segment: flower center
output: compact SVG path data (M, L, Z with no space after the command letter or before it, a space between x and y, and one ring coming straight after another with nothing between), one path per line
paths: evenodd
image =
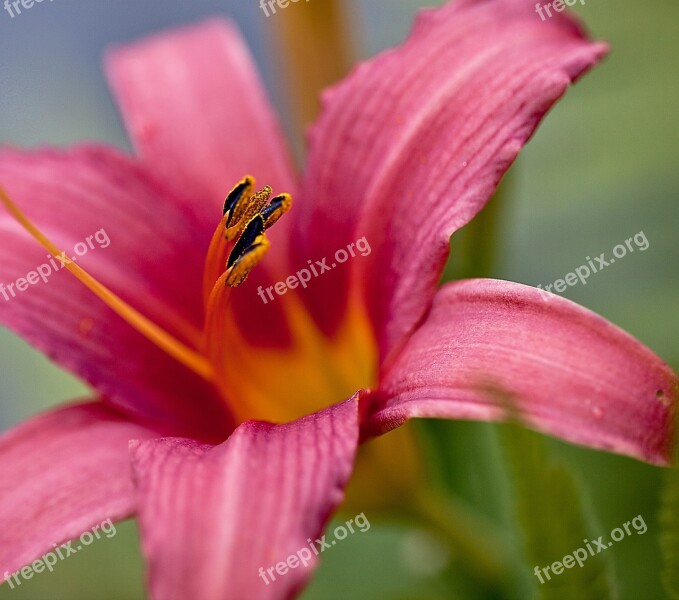
M241 284L254 265L261 260L270 246L265 233L290 207L293 201L288 194L282 194L270 200L271 190L268 186L253 194L254 178L247 176L226 197L223 218L213 237L205 268L204 293L206 300L205 353L214 366L217 382L224 397L239 420L261 419L285 422L347 398L360 389L373 383L376 351L368 322L358 302L354 302L332 339L323 334L308 313L299 287L290 289L274 303L263 303L255 290L282 277L268 263L258 270L256 281L235 293L231 288ZM272 333L268 339L273 340L282 328L287 331L287 340L282 346L254 340L251 334L254 324Z
M126 302L73 261L64 266L103 302L130 325L165 352L219 389L239 421L256 418L282 422L291 420L347 398L360 389L372 385L375 376L376 350L373 337L361 303L353 302L335 336L331 340L321 333L306 310L301 296L296 292L279 299L279 307L291 335L290 346L278 349L266 348L253 344L242 335L243 322L238 322L231 304L233 289L243 283L270 247L266 232L293 205L289 194L281 194L272 198L270 186L254 193L254 178L247 176L227 195L222 219L213 237L206 260L203 283L205 322L203 331L184 323L187 343L175 337ZM29 234L55 257L63 254L26 216L0 187L0 201ZM249 315L269 325L267 313L258 313L256 309Z

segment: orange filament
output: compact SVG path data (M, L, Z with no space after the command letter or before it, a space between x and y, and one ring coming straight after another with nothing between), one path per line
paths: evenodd
M119 316L140 333L176 360L208 381L212 381L214 377L214 370L212 365L206 357L185 345L173 336L140 313L89 274L83 268L71 261L64 261L64 266L83 284ZM29 234L54 256L63 256L62 252L44 235L12 201L4 190L0 186L0 200L5 206L9 212L24 228Z

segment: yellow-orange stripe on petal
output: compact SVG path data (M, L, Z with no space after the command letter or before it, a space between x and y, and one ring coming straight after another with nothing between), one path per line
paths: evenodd
M228 303L230 295L244 290L225 290L217 283L210 299L206 329L206 353L214 363L223 396L231 400L232 410L240 420L261 419L276 422L288 422L353 395L356 391L374 385L376 377L376 345L365 312L356 304L352 305L336 335L329 339L324 335L309 316L298 294L292 290L276 300L286 314L293 340L287 348L267 348L250 345L240 332L247 327L247 323L237 323ZM260 302L255 294L253 301Z

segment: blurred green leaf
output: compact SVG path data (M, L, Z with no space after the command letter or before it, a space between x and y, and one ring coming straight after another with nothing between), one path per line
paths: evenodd
M662 498L662 506L660 520L662 528L661 537L661 545L663 557L663 570L662 579L668 598L679 599L679 516L676 511L679 504L679 471L676 467L667 472Z
M663 563L662 581L668 597L672 599L679 599L679 515L677 511L679 504L679 443L675 443L674 460L673 468L669 469L665 476L661 497L660 522L661 526L660 543L662 551ZM679 424L679 417L675 421L675 433Z
M483 209L466 225L454 233L450 241L450 252L441 281L443 283L460 279L497 277L496 261L500 248L498 242L499 229L501 221L506 212L506 204L511 201L513 189L514 170L510 170L504 177L494 195Z
M546 568L585 545L585 540L589 538L585 509L578 483L567 465L551 458L548 448L540 436L517 424L512 424L501 428L501 436L515 487L515 500L518 520L523 531L528 569L532 574L535 567ZM544 583L533 582L537 587L536 597L547 600L555 599L600 600L612 597L606 565L600 556L589 556L581 569L577 564L557 575L549 572L550 578L543 574Z

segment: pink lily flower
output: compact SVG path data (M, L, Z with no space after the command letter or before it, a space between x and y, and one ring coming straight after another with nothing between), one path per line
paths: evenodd
M86 254L50 279L0 303L0 321L92 387L93 397L38 416L0 436L0 574L13 572L106 519L138 518L151 598L159 600L268 599L293 597L307 582L319 558L264 583L259 570L284 561L318 536L341 501L359 443L398 427L412 417L497 420L505 415L487 386L508 391L532 428L569 441L663 465L669 458L671 416L679 379L653 352L611 323L566 299L503 280L467 280L438 286L452 234L478 214L544 115L574 81L605 54L605 45L589 41L576 23L562 13L543 23L528 0L463 0L421 14L407 42L362 64L323 97L323 113L311 131L308 163L299 181L290 165L280 129L241 37L230 23L218 20L159 35L111 52L106 67L136 150L135 158L99 145L31 151L0 150L0 182L7 211L1 212L0 282L15 282L56 254L104 227L111 247ZM248 182L222 215L223 195L247 174L295 200L294 209L265 234L263 225L289 197L279 195L267 208ZM238 221L238 211L250 211L228 243L225 229Z

